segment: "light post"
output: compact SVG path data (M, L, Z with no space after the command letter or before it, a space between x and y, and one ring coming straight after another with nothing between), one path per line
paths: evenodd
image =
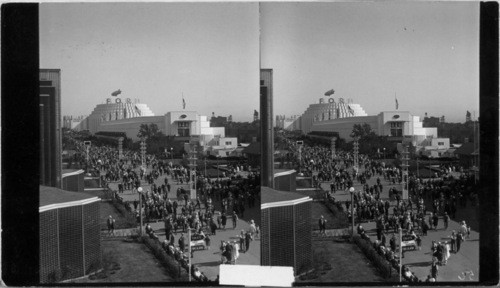
M334 136L331 140L331 153L332 155L331 156L333 162L335 155L336 152L335 149L335 142L337 138L335 137Z
M399 261L399 282L402 282L402 261L403 263L402 256L402 249L403 251L402 242L402 229L400 226L399 231Z
M119 156L120 161L123 157L123 143L124 137L120 137L118 140L118 144Z
M204 162L204 174L205 178L207 178L206 165L207 161L205 157Z
M196 145L192 145L193 148L191 152L190 150L191 157L189 158L190 162L189 166L190 168L190 183L189 187L190 189L190 193L191 199L196 198L196 159L197 161L196 154L196 150L197 146ZM192 182L194 182L194 194L192 187L193 187ZM194 171L193 169L194 167Z
M331 142L331 158L332 162L331 176L332 182L333 184L333 180L334 174L333 176L334 171L333 169L335 154L335 142L337 138L336 137L332 137Z
M87 171L88 173L89 167L89 150L91 145L91 141L84 141L84 145L86 146L86 157Z
M189 258L188 265L189 282L191 282L191 261L192 263L190 256L191 258L191 229L189 226L188 231L188 251L189 255L188 260Z
M145 138L143 138L145 137L141 138L140 148L141 152L141 165L144 170L145 163L145 161L146 147Z
M302 159L302 151L303 141L297 141L296 144L298 145L299 167L299 174L301 173Z
M171 159L172 165L173 163L173 147L170 148Z
M417 180L419 177L419 161L417 160L419 160L417 155L416 159L417 171Z
M403 181L403 193L402 197L404 200L408 199L408 166L409 168L408 162L409 158L408 157L409 154L408 149L408 144L403 143L402 163L402 167L403 169L402 173Z
M142 187L138 187L137 189L139 196L139 207L140 225L140 236L144 235L143 234L142 231L143 227L143 223L142 206L142 195L143 189Z
M219 182L219 163L220 155L217 155L217 179Z
M359 144L359 137L354 137L353 149L354 155L354 168L357 173L358 170L358 162Z
M386 157L385 150L386 152L386 150L385 146L383 149L384 157L384 162Z
M354 205L353 196L355 189L356 188L352 187L349 190L349 191L351 195L351 217L352 221L351 235L351 239L353 239L354 235L354 211L353 207Z

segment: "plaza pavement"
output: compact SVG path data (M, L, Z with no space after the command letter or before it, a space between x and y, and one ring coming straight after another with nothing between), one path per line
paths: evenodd
M452 253L445 266L439 266L437 281L479 281L479 233L471 229L470 238L462 243L460 251L456 254ZM409 251L405 253L402 263L407 266L420 280L425 280L430 273L430 269L432 257L431 248L432 241L449 241L452 230L459 231L459 222L467 219L450 219L449 225L447 230L444 229L444 224L441 216L436 230L429 230L427 236L422 236L422 247L420 251ZM392 185L381 176L375 176L366 182L372 187L376 182L377 177L380 177L383 188L383 192L380 197L384 200L389 200L388 192L390 187L396 187L397 190L402 191L401 184ZM372 242L376 240L376 223L374 221L361 223ZM351 197L349 191L337 191L334 195L336 201L351 201ZM323 182L321 186L323 190L330 191L329 182ZM356 191L361 190L363 185L355 180L354 187ZM458 208L457 215L468 214L472 213L464 213L463 208ZM392 208L397 202L392 200L389 211L392 212ZM388 243L393 233L386 233ZM466 209L480 209L478 208L470 207ZM426 222L430 211L425 218ZM467 276L464 279L464 272Z
M225 231L217 228L216 235L210 236L211 241L211 245L210 249L195 251L192 258L193 264L199 268L210 280L215 280L219 274L219 266L221 262L221 254L220 247L221 241L236 241L241 230L247 231L250 223L240 218L237 222L236 229L233 229L232 219L229 215ZM236 261L236 265L240 264L249 265L260 265L260 239L254 236L254 240L250 244L250 248L248 252L239 254L239 258ZM177 199L177 187L189 188L187 184L180 185L167 174L163 174L154 181L159 186L164 183L164 178L167 177L171 187L167 197L173 201ZM154 221L149 223L161 241L165 240L164 221ZM246 208L245 213L245 219L259 219L260 206L257 202L254 208ZM138 193L131 190L125 190L124 193L118 194L126 201L132 202L139 199ZM140 182L144 191L151 190L151 186L144 180ZM118 190L118 182L111 182L108 186L113 190ZM182 230L178 228L178 232L174 234L176 244L181 235ZM179 207L183 206L184 201L178 201ZM186 240L187 240L187 233L183 233ZM245 171L241 175L246 178ZM201 208L205 210L203 203ZM218 205L214 202L216 209Z

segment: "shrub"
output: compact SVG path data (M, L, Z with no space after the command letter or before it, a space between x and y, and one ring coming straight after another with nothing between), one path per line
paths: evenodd
M117 223L115 223L115 229L132 228L137 226L137 221L135 216L131 210L128 203L123 201L121 197L116 194L115 195L117 196L112 198L112 203L115 208L120 214L122 217L123 215L123 221L117 221Z
M356 244L362 251L365 255L376 268L384 279L389 279L393 275L391 265L384 257L380 256L374 248L370 240L368 239L362 239L360 236L356 235L353 238Z
M334 219L336 220L335 222L330 224L331 228L329 229L333 229L344 228L349 227L349 220L346 215L337 205L332 203L328 201L323 202L328 209L329 209L332 214Z
M175 281L180 279L181 277L180 273L181 269L180 268L180 264L171 256L166 253L157 239L151 239L148 235L140 236L140 239L152 252L161 264L162 264L169 274L173 276Z

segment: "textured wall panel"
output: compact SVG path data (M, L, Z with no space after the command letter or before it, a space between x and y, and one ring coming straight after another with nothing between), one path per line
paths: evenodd
M59 267L58 250L57 214L57 210L51 210L40 213L40 220L39 230L40 236L39 240L40 250L40 283L48 283L55 280L54 277L57 273Z
M59 214L60 262L63 279L67 279L79 277L84 275L83 239L82 220L82 206L74 206L71 207L59 209Z

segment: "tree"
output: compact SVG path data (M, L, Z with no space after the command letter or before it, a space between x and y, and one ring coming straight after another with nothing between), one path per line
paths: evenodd
M137 133L138 138L143 138L143 137L148 139L155 140L160 138L165 135L159 130L159 129L157 125L153 123L148 124L141 124L139 130L138 135Z
M376 136L375 132L374 132L369 124L365 123L361 124L354 124L353 129L350 135L352 138L357 137L358 137L361 139L368 137L371 137Z

